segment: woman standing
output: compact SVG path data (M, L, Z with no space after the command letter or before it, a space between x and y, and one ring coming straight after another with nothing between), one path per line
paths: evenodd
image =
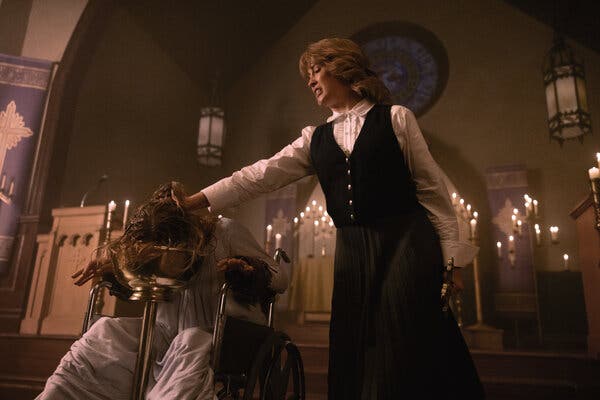
M399 105L389 106L389 91L368 67L368 61L356 44L350 40L331 38L310 44L299 60L300 71L319 105L330 109L332 114L324 125L303 128L301 137L272 157L249 166L187 198L186 207L194 209L210 206L213 210L226 208L279 188L310 174L317 174L326 197L327 209L337 228L330 338L329 373L329 399L381 399L455 397L474 399L483 398L483 390L464 341L453 318L442 313L440 302L443 263L451 256L459 267L469 262L467 244L458 242L457 221L439 168L431 156L412 112Z

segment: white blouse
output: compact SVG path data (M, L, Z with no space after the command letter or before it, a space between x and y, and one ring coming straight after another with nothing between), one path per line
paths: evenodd
M444 258L454 257L456 266L463 266L471 262L476 252L469 243L459 241L457 219L444 180L442 171L432 157L412 112L403 106L395 105L391 107L391 118L393 129L415 184L417 199L426 210L428 217L439 235ZM316 126L308 126L303 129L300 137L269 159L264 159L242 169L202 190L209 202L212 211L232 207L266 193L276 190L315 172L311 163L310 150L310 142ZM363 99L347 112L340 113L334 112L326 121L333 122L334 138L345 153L350 154L363 125L367 114L374 104Z

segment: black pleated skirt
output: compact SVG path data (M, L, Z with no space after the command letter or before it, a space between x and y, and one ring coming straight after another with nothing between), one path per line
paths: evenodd
M442 280L443 260L438 237L424 211L420 210L369 226L351 226L339 228L337 234L330 334L329 375L329 400L400 399L406 398L431 399L441 396L446 399L480 399L484 397L483 389L464 340L452 315L441 311L440 294Z

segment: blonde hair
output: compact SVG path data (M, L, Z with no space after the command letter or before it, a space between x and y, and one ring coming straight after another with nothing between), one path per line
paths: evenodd
M357 44L351 40L339 38L327 38L313 43L309 44L299 60L299 68L301 76L306 79L312 66L321 65L336 78L350 85L351 89L362 97L379 104L391 104L391 96L389 90L369 67L369 61Z

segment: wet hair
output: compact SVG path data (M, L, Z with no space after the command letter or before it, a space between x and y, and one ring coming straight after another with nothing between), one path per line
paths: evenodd
M321 65L336 78L346 83L360 96L378 104L391 104L391 94L385 85L369 67L369 61L357 44L351 40L339 38L327 38L313 43L309 44L299 60L299 69L302 77L307 79L311 68L315 65Z
M156 248L162 246L184 250L189 254L188 266L182 279L187 280L195 273L202 263L203 257L211 251L210 244L215 231L216 219L211 217L200 217L187 211L181 204L185 196L183 185L177 182L170 182L160 186L149 199L138 207L125 227L123 236L109 243L106 248L109 256L113 259L125 260L132 265L142 266L151 263L160 253Z

